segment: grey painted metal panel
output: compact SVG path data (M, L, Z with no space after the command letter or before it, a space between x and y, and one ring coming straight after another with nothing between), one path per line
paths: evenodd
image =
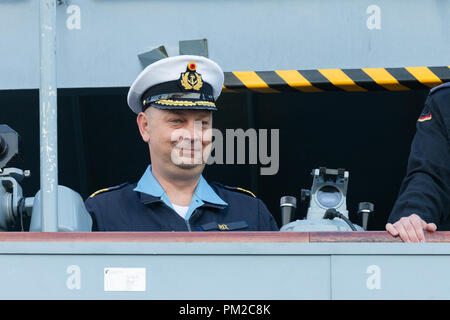
M0 89L12 89L39 88L40 75L39 20L39 1L27 0L17 1L0 1L0 85Z
M225 71L254 70L260 71L302 69L422 66L449 65L450 47L450 2L439 0L387 0L299 1L290 0L272 1L267 0L195 1L131 1L119 0L109 1L71 0L58 7L57 16L58 88L81 87L106 87L129 86L142 69L138 54L164 45L169 55L177 55L179 40L207 39L209 56L220 64ZM34 0L0 1L0 89L38 88L39 68L38 1Z
M134 255L130 256L110 255L0 255L0 299L329 299L330 292L329 265L329 257L321 256L261 256L257 255L243 256L225 255L221 256L209 255L157 255ZM137 292L131 291L105 291L104 282L104 269L111 268L146 268L146 290ZM70 284L75 268L79 277L79 285L75 286Z
M450 299L450 280L447 276L450 264L450 256L435 256L413 255L402 256L386 255L360 255L356 256L332 256L332 299L436 299Z
M77 254L96 255L112 254L117 255L242 255L360 255L446 255L450 255L450 243L323 243L274 243L266 242L262 243L242 242L191 242L101 242L35 242L0 242L0 255L16 254L57 255Z
M0 299L229 299L448 299L450 295L450 282L446 276L450 262L450 245L446 243L407 244L403 243L190 243L89 242L1 242L0 247ZM145 291L119 292L105 291L105 268L145 268ZM79 283L72 281L75 274Z

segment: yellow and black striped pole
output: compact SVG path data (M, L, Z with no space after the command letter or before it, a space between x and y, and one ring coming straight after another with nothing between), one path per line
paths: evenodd
M254 91L257 92L299 92L347 91L354 92L377 91L398 91L420 89L428 89L446 82L450 82L450 66L443 66L439 67L415 67L391 68L334 69L296 70L254 71L245 71L225 72L224 92Z

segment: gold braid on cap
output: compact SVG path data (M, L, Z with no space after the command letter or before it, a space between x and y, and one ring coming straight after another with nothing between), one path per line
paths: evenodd
M183 101L165 100L159 100L153 103L160 104L161 104L173 106L208 106L215 107L215 105L213 102L205 101L194 101L196 102L190 101Z

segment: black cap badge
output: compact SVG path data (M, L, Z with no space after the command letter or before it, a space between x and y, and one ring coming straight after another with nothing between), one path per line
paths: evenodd
M181 74L179 81L180 87L184 88L184 90L189 91L198 91L202 88L203 84L202 78L200 74L196 72L196 65L194 62L190 62L187 67L186 72Z

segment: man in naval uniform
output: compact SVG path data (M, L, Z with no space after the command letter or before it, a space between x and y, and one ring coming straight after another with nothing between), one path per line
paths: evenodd
M221 92L224 80L223 70L213 61L204 57L181 55L160 60L146 67L138 76L130 88L127 99L129 107L137 114L137 122L142 139L149 147L151 163L137 184L125 184L97 191L84 202L93 220L93 231L279 231L274 219L263 202L255 197L252 193L241 188L225 186L218 183L209 183L203 178L202 173L211 148L212 138L212 112L217 109L215 103Z
M411 146L411 151L408 163L407 174L402 183L398 198L389 217L386 229L392 236L399 236L404 242L425 242L424 230L433 232L438 228L442 230L450 230L450 83L446 83L432 89L426 101L424 109L417 122L417 130Z

